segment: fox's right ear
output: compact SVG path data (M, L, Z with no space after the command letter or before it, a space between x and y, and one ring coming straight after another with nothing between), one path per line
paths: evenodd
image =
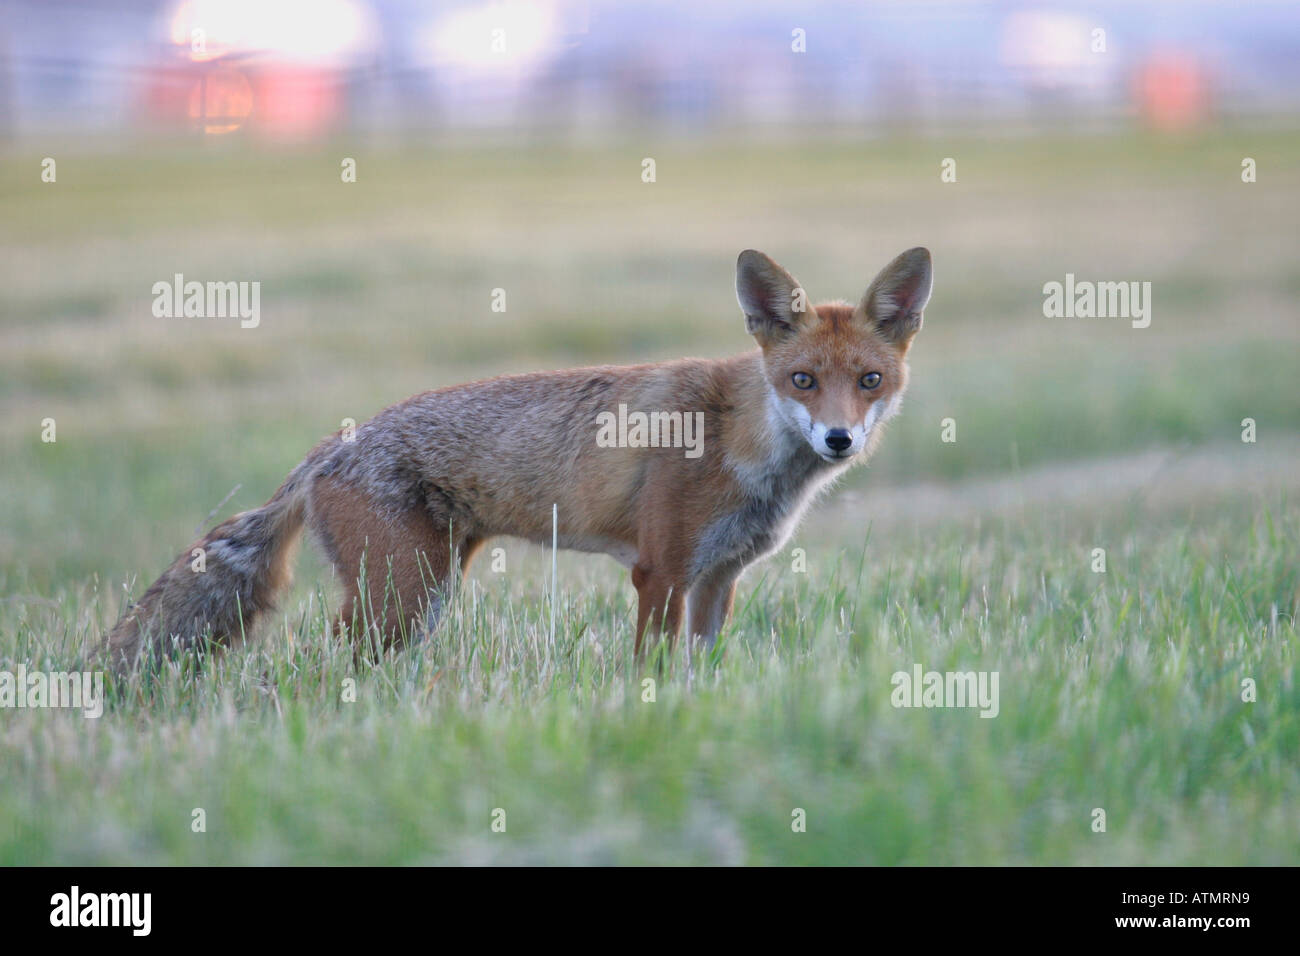
M872 282L855 311L855 316L905 350L922 325L923 313L931 295L933 284L931 255L925 247L917 247L905 251L884 267Z
M803 320L807 304L807 298L797 280L765 254L752 249L741 252L737 262L736 288L738 301L745 316L747 330L763 346L791 334Z

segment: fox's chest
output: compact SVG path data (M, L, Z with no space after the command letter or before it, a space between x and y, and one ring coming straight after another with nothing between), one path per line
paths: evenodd
M695 579L720 566L743 567L777 551L786 543L817 493L842 472L842 468L823 466L814 461L763 476L761 480L749 482L739 504L724 511L702 528L696 542L691 564L691 578Z

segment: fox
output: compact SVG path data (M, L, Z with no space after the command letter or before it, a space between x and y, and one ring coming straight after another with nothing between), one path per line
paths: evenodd
M931 253L920 246L899 254L874 277L856 304L839 299L811 306L800 282L768 256L752 249L739 253L734 288L753 348L733 357L515 374L426 391L386 408L349 434L342 430L316 444L263 506L226 519L196 541L126 610L107 636L106 648L118 671L210 642L231 647L249 638L289 585L299 540L308 528L345 591L334 627L355 649L365 640L386 651L433 633L456 580L491 538L509 536L571 550L611 556L628 570L637 596L634 657L662 641L670 653L684 630L693 650L711 650L733 610L739 578L746 569L783 548L814 499L874 452L908 385L907 357L933 290ZM685 453L671 441L597 441L598 421L623 407L675 421L675 414L703 423L695 453Z

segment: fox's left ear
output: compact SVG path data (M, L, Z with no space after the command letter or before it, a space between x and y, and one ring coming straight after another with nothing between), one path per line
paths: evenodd
M925 248L917 247L903 252L885 267L873 280L855 311L855 317L866 322L890 341L905 348L922 326L923 311L931 295L933 280L930 252Z
M745 316L747 330L763 348L792 334L804 321L806 316L805 297L797 280L769 257L753 249L741 252L737 261L736 284L737 299Z

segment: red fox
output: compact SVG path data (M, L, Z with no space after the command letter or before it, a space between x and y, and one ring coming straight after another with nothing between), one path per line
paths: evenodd
M664 635L670 646L684 624L694 647L711 647L733 607L737 579L749 565L781 548L815 495L873 451L908 382L906 357L932 290L931 254L918 247L900 254L876 276L856 306L842 301L810 306L798 281L760 251L745 250L737 261L736 290L746 325L759 348L734 357L515 375L428 391L389 407L348 435L337 433L315 446L265 505L222 522L181 555L112 629L106 646L119 670L148 655L192 647L199 639L231 644L249 635L286 585L302 526L309 526L346 588L338 626L386 647L433 630L454 579L490 537L506 535L549 544L553 504L558 506L558 543L565 548L610 555L628 568L639 599L634 652L640 658L645 640ZM703 424L691 448L679 447L690 421ZM663 426L668 435L644 435L646 418ZM190 559L201 547L206 568L199 573Z

